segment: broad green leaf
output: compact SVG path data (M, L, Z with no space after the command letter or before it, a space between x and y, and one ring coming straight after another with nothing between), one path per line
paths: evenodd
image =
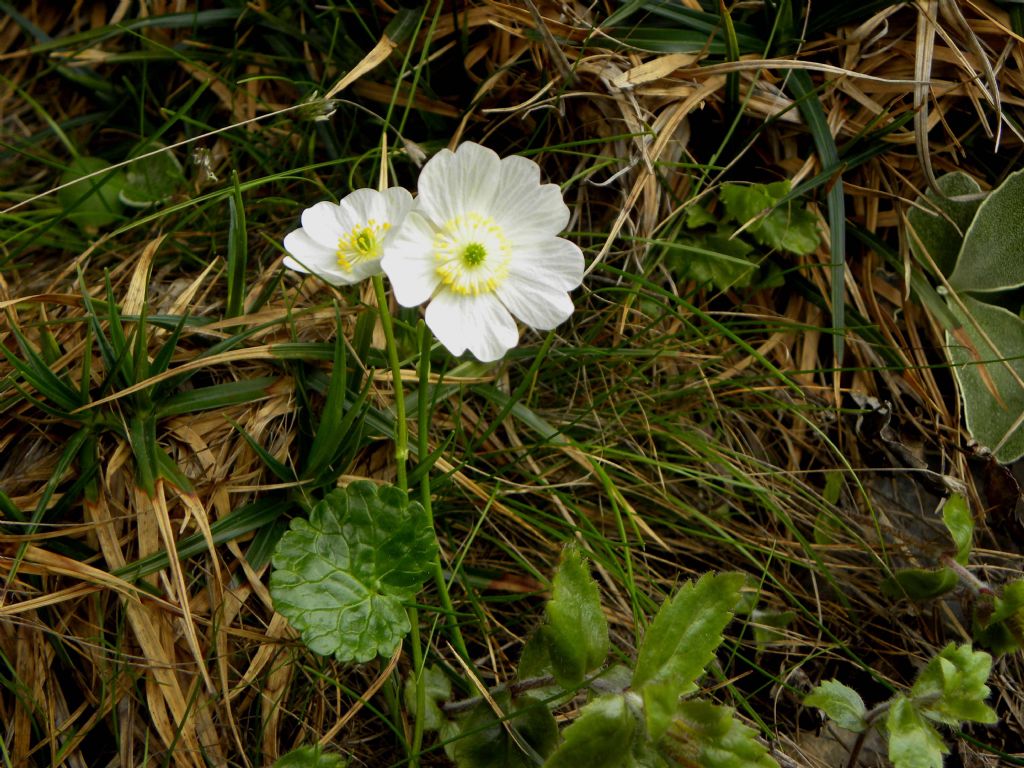
M739 591L745 581L742 573L706 574L697 581L684 584L671 599L665 601L647 630L639 651L632 687L643 696L649 734L656 740L664 731L680 697L697 689L694 682L714 656L714 652L722 641L722 632L730 620L739 599Z
M539 629L526 642L520 655L520 660L516 678L520 680L552 674L552 667L548 649L548 645L543 636L543 632Z
M312 746L303 746L293 750L280 758L273 764L272 768L344 768L348 762L339 754L323 752L320 746L310 745Z
M119 171L112 171L107 174L99 174L57 191L57 200L62 209L68 213L68 218L83 230L92 231L121 219L123 209L118 198L119 193L124 183L124 175ZM98 171L102 171L111 167L109 163L98 157L79 157L72 161L60 180L61 185L68 184Z
M889 758L896 768L942 768L944 755L949 751L938 732L929 722L925 720L912 702L902 695L897 695L892 701L886 723L889 734Z
M991 292L1024 286L1024 261L1020 258L1024 247L1024 218L1020 215L1024 206L1024 171L1018 171L1009 175L1000 186L992 191L980 205L967 231L955 266L949 278L950 285L958 291Z
M977 194L982 191L975 179L960 171L947 174L937 179L938 187L946 197L939 196L930 190L922 197L918 197L915 206L908 211L908 239L911 250L918 262L930 270L928 254L943 275L949 275L955 265L966 233L981 203L981 199L969 200L955 200L950 198Z
M276 609L300 632L309 649L324 655L332 654L340 661L367 661L379 654L388 656L411 627L402 603L414 597L429 574L437 545L426 511L397 488L386 486L379 488L367 481L356 481L343 490L334 490L312 509L309 519L295 519L279 543L273 559L270 588Z
M423 713L417 713L417 681L415 675L411 675L406 679L404 692L405 706L415 717L422 717L425 729L429 731L438 731L446 721L445 717L439 706L440 702L448 701L452 695L452 689L451 682L441 668L436 665L432 665L423 669L424 684L426 695L426 705Z
M992 450L995 458L1002 463L1010 463L1024 456L1024 426L1019 419L1024 411L1024 387L1020 382L1024 377L1024 320L1005 309L984 303L967 296L960 296L970 316L965 315L957 302L949 301L949 309L963 326L956 332L947 331L947 352L954 369L964 403L965 420L968 431L978 443Z
M442 730L442 736L457 739L450 742L452 756L459 768L536 768L555 748L558 738L557 724L547 704L529 695L520 696L513 702L506 691L494 696L495 700L508 719L503 724L485 703L475 707L458 720L459 732L457 737L450 731ZM515 738L509 732L510 728L514 730Z
M185 183L182 167L172 151L168 150L132 161L126 168L124 185L119 194L120 201L126 205L138 208L143 208L166 201ZM149 141L140 145L133 150L132 155L142 155L163 148L162 143Z
M866 707L859 693L834 679L821 684L810 693L804 700L804 706L812 706L822 710L825 715L842 727L855 732L862 732L866 726L865 718L866 712Z
M985 702L990 692L987 682L991 668L992 660L990 655L982 651L974 651L968 644L957 646L951 642L920 672L911 690L911 696L918 702L921 709L927 716L947 724L957 726L964 721L991 723L998 721L996 714Z
M917 569L899 569L890 577L883 580L881 587L883 594L892 599L899 599L906 597L915 601L923 601L930 600L943 595L955 588L959 582L958 576L951 569L943 568L937 570Z
M701 701L688 701L680 705L677 717L673 720L660 745L667 755L680 765L704 768L778 768L778 764L769 755L766 747L757 740L755 731L736 720L732 709Z
M579 686L587 673L599 668L606 660L609 650L608 624L602 609L597 585L589 571L589 563L575 545L568 545L563 552L560 565L553 581L552 596L545 607L547 622L541 629L556 680L567 689Z
M637 718L629 709L625 696L612 694L600 697L592 701L582 709L579 716L563 733L563 741L546 762L543 768L616 768L629 765L638 726Z
M684 219L687 229L697 229L701 227L716 224L717 220L711 212L703 206L698 204L690 204L685 208L684 215Z
M944 522L957 548L955 560L962 565L967 564L972 545L973 529L974 525L972 516L966 500L961 494L953 494L944 504L942 513Z
M730 217L742 225L753 221L745 230L759 243L774 249L784 250L799 255L805 255L814 252L820 243L820 236L816 216L793 201L778 204L790 191L790 183L786 180L767 185L755 184L750 185L724 184L720 192L720 198Z

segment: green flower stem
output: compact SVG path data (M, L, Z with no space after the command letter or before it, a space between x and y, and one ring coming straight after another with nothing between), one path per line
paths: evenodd
M427 395L429 384L431 338L427 331L425 324L421 319L417 328L419 352L419 390L417 418L418 430L417 436L418 456L422 462L429 454L428 439L429 435L430 403ZM473 664L457 621L444 573L439 547L434 563L434 578L452 642L456 650L466 663ZM429 471L422 472L420 483L421 501L432 527L434 526Z
M371 278L374 289L389 362L391 368L395 406L395 450L397 485L404 492L408 491L407 469L408 451L408 428L406 418L404 391L392 320L388 307L388 300L382 275L376 275ZM423 714L426 702L423 655L418 614L416 607L408 607L407 612L411 627L410 648L414 673L416 677L417 710L414 722L413 742L408 754L410 768L417 768L422 747L424 729Z
M383 281L383 275L379 274L371 278L376 297L381 324L385 339L387 353L392 375L395 405L395 450L397 485L403 491L408 491L407 472L406 466L408 458L408 430L406 420L404 393L401 376L401 369L394 337L394 332L391 315L388 309L388 301Z

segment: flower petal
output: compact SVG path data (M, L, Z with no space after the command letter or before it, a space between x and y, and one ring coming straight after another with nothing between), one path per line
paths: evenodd
M332 202L322 201L304 210L301 216L302 227L313 240L325 247L335 249L339 239L348 229L340 219L341 208Z
M578 287L582 282L584 270L584 260L581 248L564 238L548 237L526 240L515 237L512 242L513 255L509 265L510 274L543 282L566 291L570 291Z
M574 309L572 300L567 292L551 285L536 277L510 276L496 290L497 296L510 312L529 326L541 330L551 330L570 317Z
M515 232L549 236L555 236L565 229L569 221L570 212L563 200L561 191L556 184L540 184L540 167L533 161L520 156L510 156L501 159L500 178L497 192L489 211L500 226L507 232Z
M409 191L402 187L391 187L380 193L385 207L385 215L384 220L390 224L390 228L384 238L396 237L406 217L413 208L415 202Z
M421 304L432 295L440 281L432 253L434 234L434 228L416 210L408 214L397 236L392 240L385 242L381 266L391 282L396 300L403 306L409 307Z
M506 352L517 344L519 335L515 322L507 310L493 294L463 295L444 290L436 296L427 307L425 314L426 323L438 340L454 355L460 355L468 348L479 361L488 362L499 360Z
M336 266L336 256L334 250L326 247L313 240L303 228L288 233L283 240L283 245L289 256L284 259L285 266L305 273L316 273L322 269Z
M458 216L468 213L490 214L499 183L501 162L497 154L489 149L473 142L464 142L454 153L444 148L428 161L421 172L418 183L418 204L425 216L440 225Z

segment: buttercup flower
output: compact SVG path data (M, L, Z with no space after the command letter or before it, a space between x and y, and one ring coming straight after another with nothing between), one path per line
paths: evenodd
M468 349L482 362L498 360L517 343L519 334L514 316L535 329L550 330L571 316L574 307L567 292L581 285L584 266L582 251L574 244L557 236L568 224L570 213L556 184L540 184L540 168L535 162L517 155L501 159L493 150L467 141L454 152L444 149L426 163L419 178L417 202L395 240L383 256L381 265L390 280L398 303L408 307L430 300L425 313L426 322L438 340L455 356Z
M340 204L320 202L305 210L301 216L302 227L287 234L282 243L290 255L284 259L284 265L300 272L314 274L333 285L354 284L381 271L380 260L394 239L413 204L412 196L405 188L393 187L380 192L370 189L357 189L341 200Z

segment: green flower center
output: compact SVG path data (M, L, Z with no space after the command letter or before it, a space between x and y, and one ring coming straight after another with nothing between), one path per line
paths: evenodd
M511 245L503 230L493 218L475 212L457 216L445 222L435 234L433 248L437 274L446 288L460 295L475 295L494 292L508 276L511 254Z
M337 263L345 272L351 272L354 265L362 261L379 259L381 255L381 244L384 235L390 227L390 223L384 222L379 224L373 219L369 219L364 226L357 226L347 233L339 238L336 251Z
M486 259L486 250L484 246L479 243L473 242L465 246L462 253L462 261L466 266L471 268L479 266Z

